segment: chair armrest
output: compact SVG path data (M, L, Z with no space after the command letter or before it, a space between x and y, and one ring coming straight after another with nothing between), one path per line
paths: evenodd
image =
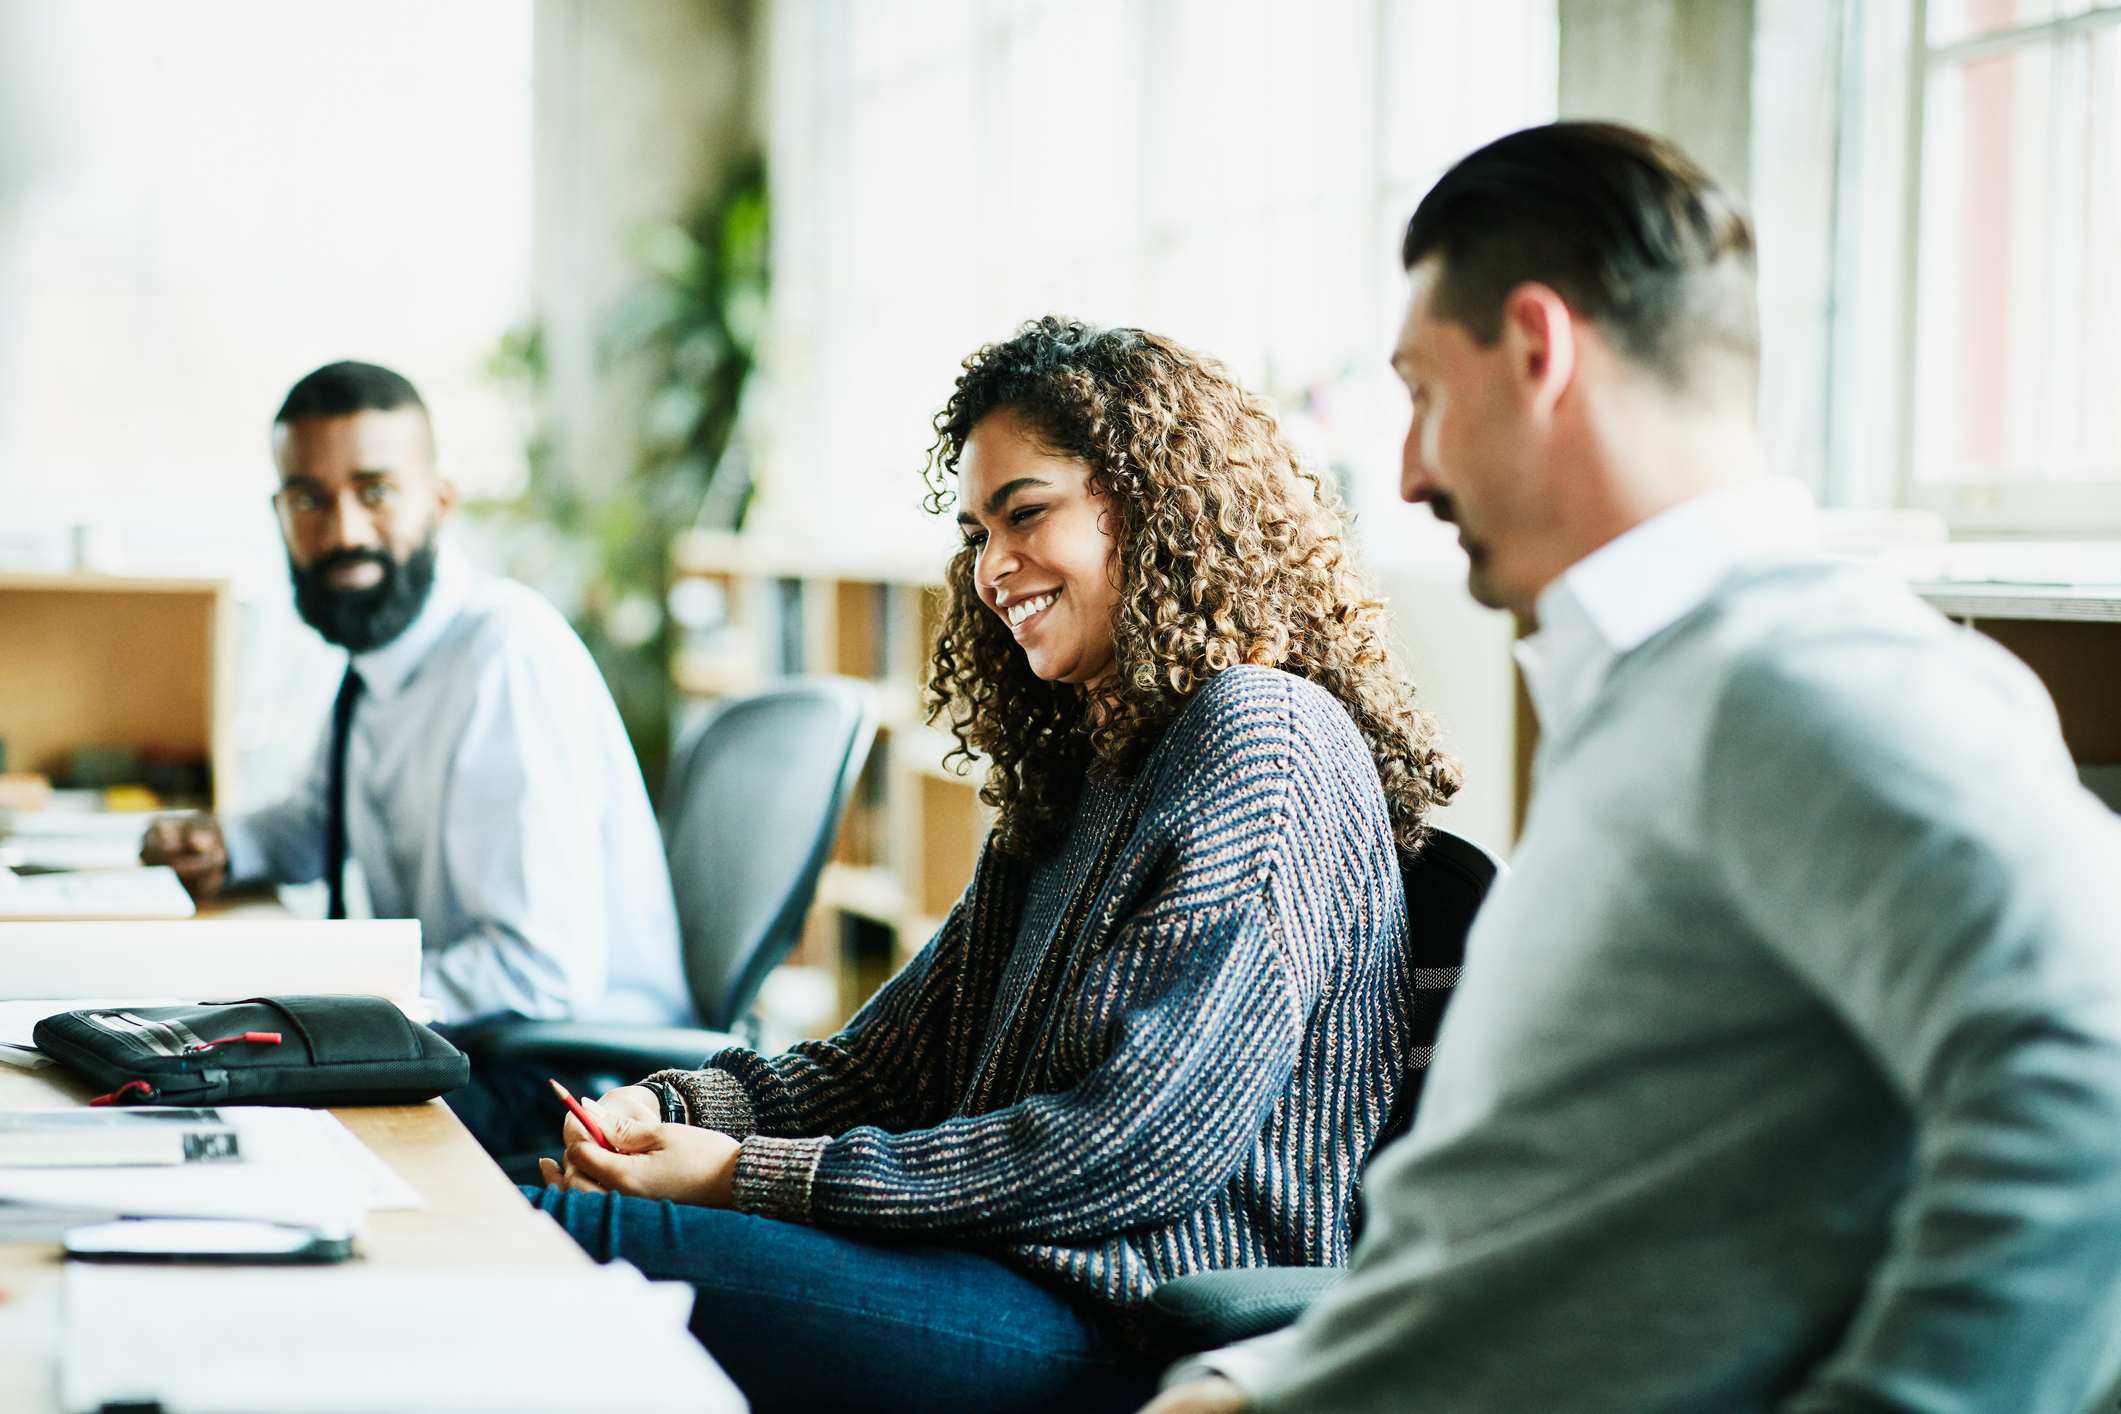
M1204 1272L1174 1279L1160 1284L1148 1298L1148 1306L1159 1329L1184 1352L1203 1351L1274 1331L1294 1322L1316 1298L1345 1278L1344 1268L1272 1267Z
M556 1074L591 1074L621 1076L625 1084L661 1069L698 1069L707 1056L740 1042L732 1034L693 1028L632 1026L577 1022L500 1020L452 1032L451 1041L477 1065L500 1062L547 1066Z

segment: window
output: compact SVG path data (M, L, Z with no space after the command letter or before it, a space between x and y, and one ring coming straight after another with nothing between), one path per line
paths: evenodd
M284 573L272 515L267 423L289 383L334 357L370 358L406 372L432 404L446 467L474 492L505 491L522 470L521 438L483 363L503 332L522 319L530 295L531 7L520 0L340 0L289 6L277 0L201 0L183 6L102 4L17 6L0 29L0 44L34 45L37 73L11 101L40 143L16 174L1 164L0 284L0 496L14 525L98 524L132 570L241 574L284 600Z
M1479 142L1552 115L1556 84L1553 0L1325 0L1304 6L1243 0L909 0L887 5L818 0L773 7L771 137L777 241L770 464L757 520L764 530L874 544L900 537L942 553L950 530L919 514L917 469L932 438L928 427L966 353L1044 312L1151 328L1220 358L1271 399L1320 465L1337 468L1358 506L1391 504L1404 399L1385 366L1402 303L1397 239L1415 202L1447 165Z
M522 0L197 0L185 5L0 4L0 562L63 566L69 525L94 527L98 568L233 577L246 593L237 706L245 806L269 798L307 763L344 661L295 621L274 514L268 424L289 383L322 362L346 356L388 363L415 380L434 411L444 468L471 494L505 491L522 473L522 441L507 402L482 369L503 332L521 321L529 300L532 6Z
M1867 453L1896 474L1896 500L1940 512L1960 531L2076 535L2121 532L2121 207L2121 2L2095 0L1896 0L1863 19L1868 56L1852 77L1866 86L1849 106L1863 132L1843 151L1864 173L1896 170L1897 182L1858 181L1859 267L1842 281L1856 329L1843 340L1842 372L1891 441L1870 440ZM1898 383L1867 370L1881 354ZM1846 446L1859 461L1867 456L1859 433ZM1896 51L1902 79L1884 74Z

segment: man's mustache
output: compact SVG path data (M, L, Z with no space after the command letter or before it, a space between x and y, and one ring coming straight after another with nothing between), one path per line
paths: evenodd
M371 593L381 585L358 590L339 589L328 582L328 577L337 570L371 563L379 567L387 577L397 569L397 563L386 554L371 550L343 550L330 553L314 561L302 571L305 578L332 592L345 593Z

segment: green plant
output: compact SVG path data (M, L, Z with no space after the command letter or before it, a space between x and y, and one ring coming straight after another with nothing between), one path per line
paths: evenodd
M640 238L643 283L614 311L599 360L607 375L639 369L646 387L635 462L617 485L591 486L564 464L552 431L543 331L534 324L506 335L488 362L491 375L516 386L531 412L526 433L527 485L520 499L489 509L543 538L545 575L571 581L574 624L606 678L652 790L658 790L668 759L676 697L669 666L676 642L668 605L671 541L678 532L700 524L740 529L752 492L748 463L733 444L765 323L769 285L767 190L762 162L748 161L689 220L650 227Z

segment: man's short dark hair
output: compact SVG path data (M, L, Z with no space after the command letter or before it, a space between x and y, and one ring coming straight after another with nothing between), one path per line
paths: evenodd
M1566 122L1521 130L1486 145L1455 164L1424 197L1407 226L1401 259L1408 270L1434 254L1442 257L1434 308L1488 346L1499 336L1507 293L1526 281L1547 285L1615 342L1628 357L1681 388L1698 356L1720 350L1757 365L1759 343L1752 229L1740 204L1676 146L1648 134L1610 123Z
M274 419L276 426L299 419L343 417L366 411L391 411L410 406L426 414L426 405L411 382L392 370L377 365L354 361L339 361L319 368L300 379L290 390Z

